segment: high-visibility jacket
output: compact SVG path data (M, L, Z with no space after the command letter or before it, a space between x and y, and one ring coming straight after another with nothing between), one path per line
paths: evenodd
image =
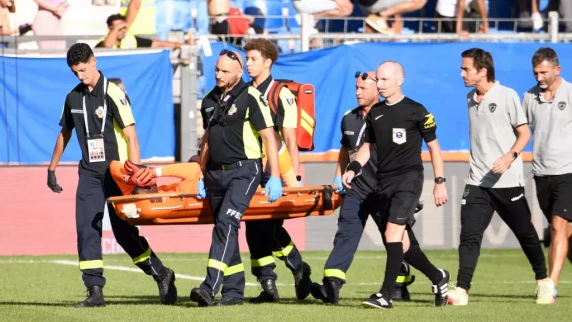
M137 48L137 41L134 35L129 32L127 32L125 37L120 43L120 44L119 48L124 49L130 49ZM103 37L98 40L98 42L104 41L106 37ZM115 44L112 48L118 48Z

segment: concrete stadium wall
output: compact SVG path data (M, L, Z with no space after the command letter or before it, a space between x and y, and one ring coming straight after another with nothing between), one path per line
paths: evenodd
M424 202L424 209L416 215L415 233L423 248L432 249L447 249L456 248L459 243L460 221L460 203L469 169L468 163L460 162L445 162L445 172L447 179L447 186L449 201L445 206L438 208L433 204L433 169L428 161L424 165L425 171L425 181L421 198ZM337 227L338 210L333 216L321 218L308 218L306 223L307 249L316 250L327 250L333 247L333 240ZM518 242L508 227L496 214L484 235L483 248L506 248L519 247ZM547 222L539 208L536 197L535 187L532 177L530 163L525 163L525 176L526 180L525 195L532 210L532 219L541 239ZM332 182L336 163L307 163L306 168L306 185L320 184ZM383 249L382 240L375 224L370 218L367 224L359 246L360 249Z

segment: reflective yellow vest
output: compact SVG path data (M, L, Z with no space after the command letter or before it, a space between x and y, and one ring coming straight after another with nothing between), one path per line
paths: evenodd
M156 17L155 0L141 0L141 5L135 19L131 25L129 31L134 34L156 34ZM126 16L130 0L121 0L121 7L119 12L121 15Z
M125 37L120 43L120 47L118 48L125 49L130 49L137 48L137 41L134 35L128 32ZM98 42L104 41L106 37L101 37ZM114 44L113 48L117 48L116 44L115 46Z

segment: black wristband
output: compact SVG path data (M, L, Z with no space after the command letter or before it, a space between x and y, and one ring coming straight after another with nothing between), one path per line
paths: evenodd
M352 161L349 165L348 164L347 171L353 171L356 175L361 171L362 165L357 161Z

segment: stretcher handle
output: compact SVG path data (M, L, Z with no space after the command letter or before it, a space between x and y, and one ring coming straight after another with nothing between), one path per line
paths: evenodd
M142 200L147 200L153 198L174 197L172 198L189 197L198 197L198 192L194 192L192 193L152 193L142 194L123 196L109 197L107 200L108 203L119 202L137 201ZM336 185L318 186L296 187L283 187L283 194L291 193L304 192L311 192L313 191L326 192L328 188L326 187L331 187L332 190L336 190L338 186ZM260 194L264 194L264 189L258 189L256 193Z

